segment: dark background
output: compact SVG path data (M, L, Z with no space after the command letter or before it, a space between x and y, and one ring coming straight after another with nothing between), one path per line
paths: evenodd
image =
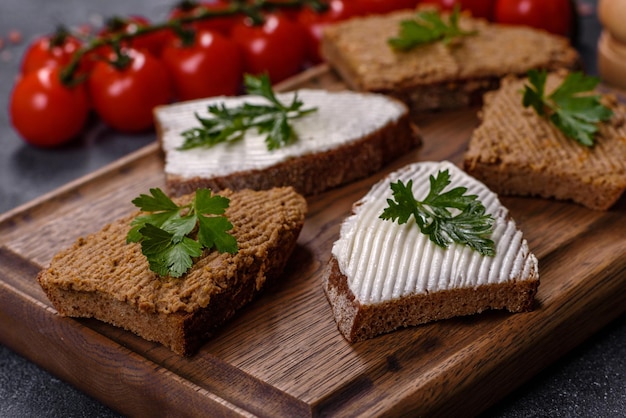
M0 37L3 42L0 53L0 213L5 212L55 189L155 140L154 134L123 135L108 129L96 119L91 121L85 135L62 149L42 150L27 146L11 127L7 110L10 94L22 55L27 45L37 36L51 32L61 23L73 28L85 23L100 27L105 18L115 15L140 14L157 21L163 20L174 1L170 0L56 0L2 0L0 7ZM489 410L484 416L503 417L613 417L626 416L626 316L622 316ZM41 369L4 346L0 346L0 417L117 417L115 412ZM575 43L583 57L586 72L596 75L596 44L601 28L595 16L595 0L578 0L579 30ZM22 36L19 42L9 41L12 31Z

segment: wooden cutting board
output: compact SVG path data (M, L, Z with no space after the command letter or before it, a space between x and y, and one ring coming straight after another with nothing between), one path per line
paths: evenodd
M534 312L518 314L493 312L406 329L351 345L340 336L321 287L321 274L342 221L350 211L352 203L364 195L372 184L388 173L412 161L447 159L459 164L473 128L477 125L476 108L421 117L418 121L425 144L376 175L309 199L309 215L283 279L242 311L192 358L179 357L160 345L144 341L130 333L93 320L59 318L35 280L36 273L49 262L53 254L76 239L133 210L131 199L153 187L163 187L162 158L156 143L30 203L0 216L0 342L125 415L306 417L327 416L471 415L482 411L623 312L626 307L626 199L622 198L609 212L592 211L571 203L529 198L502 198L539 259L541 280ZM322 65L280 86L282 90L300 87L345 88L332 71Z

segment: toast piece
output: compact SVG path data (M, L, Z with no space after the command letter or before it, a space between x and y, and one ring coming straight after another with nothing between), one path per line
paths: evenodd
M332 254L323 278L323 287L331 306L339 330L348 341L354 342L366 339L401 328L453 317L478 313L488 309L505 309L511 312L531 311L539 282L538 262L507 210L499 201L496 194L451 163L445 162L423 162L411 164L391 174L372 187L364 197L354 204L352 215L345 219L341 226L339 239L333 245ZM413 180L413 193L419 201L429 193L429 176L436 176L438 171L448 169L450 174L450 188L464 186L468 188L467 194L475 194L495 220L491 238L495 243L496 255L492 257L482 255L466 246L453 243L446 249L439 247L420 231L412 218L405 224L379 219L391 196L390 182Z
M126 237L135 214L109 224L97 233L78 239L73 245L54 256L49 267L40 272L37 279L59 314L70 317L91 317L131 331L147 340L158 342L180 355L192 355L213 332L263 289L266 284L280 276L294 248L306 214L307 204L303 197L290 188L276 188L266 191L224 191L219 194L231 199L226 215L234 228L229 232L237 239L239 251L235 254L206 251L181 278L161 277L149 269L148 262L137 243L126 244ZM187 201L192 197L188 194L180 200Z
M207 187L215 191L227 188L234 190L247 188L259 190L290 185L305 196L317 194L329 189L372 174L388 163L421 144L421 139L416 127L410 122L408 108L401 102L382 95L316 90L301 90L296 93L306 109L314 107L318 110L290 122L299 138L293 143L269 152L264 141L266 134L260 134L254 129L248 130L242 139L234 143L221 143L209 148L179 149L183 142L181 132L199 125L193 113L207 116L207 105L223 103L227 108L245 103L264 103L263 99L256 96L222 97L188 102L157 108L155 112L156 127L165 155L165 170L168 192L174 195L186 194L200 187ZM276 95L282 103L291 103L294 92Z
M524 108L522 103L524 80L511 77L504 80L500 89L486 94L484 107L480 113L481 123L473 133L464 156L464 167L468 173L484 182L497 193L504 195L535 196L573 201L595 210L606 210L616 202L626 189L626 107L611 95L605 95L602 100L604 105L610 107L614 113L610 120L599 124L599 131L595 138L595 146L586 147L567 137L551 123L537 114L532 108ZM566 72L550 73L546 83L546 95L560 84L566 76Z
M525 75L529 69L540 69L577 68L580 64L579 55L566 38L528 27L500 25L462 15L458 22L461 28L468 31L478 31L475 35L465 37L449 45L439 42L422 45L408 51L396 51L388 45L387 39L398 36L401 21L415 19L416 12L404 10L384 15L377 15L352 19L329 26L325 29L321 43L321 50L325 59L338 73L350 88L357 91L366 91L382 93L398 98L408 104L413 112L428 110L457 108L480 103L484 92L497 88L502 77L509 74Z

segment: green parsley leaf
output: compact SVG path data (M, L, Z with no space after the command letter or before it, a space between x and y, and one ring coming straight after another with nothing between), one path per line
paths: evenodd
M169 221L179 216L179 209L177 205L159 189L150 189L151 196L142 194L131 202L145 212L154 212L150 215L144 215L136 217L131 224L132 227L127 236L127 241L132 242L138 242L142 240L142 235L139 231L144 227L146 223L150 223L158 228Z
M238 107L228 108L223 104L208 106L208 112L212 117L202 117L196 114L196 118L200 123L201 127L191 128L181 133L185 140L179 149L184 150L203 146L210 147L218 143L237 141L244 137L246 131L255 126L260 134L267 133L265 140L268 150L273 150L292 143L298 138L288 120L301 117L316 110L316 108L303 109L303 103L295 93L290 105L285 105L278 100L272 89L269 78L266 74L256 77L246 74L244 78L247 94L261 96L268 100L269 104L258 104L245 103Z
M420 45L441 41L445 44L449 44L454 39L465 36L475 35L478 31L464 31L458 26L460 11L457 4L450 15L447 24L441 17L438 11L432 10L428 10L417 13L416 20L404 20L400 22L400 30L398 36L388 39L389 45L396 49L403 51L410 50Z
M193 265L193 261L192 257L197 257L202 254L202 250L201 246L198 242L186 237L179 240L174 239L174 234L170 233L151 224L147 224L140 230L144 236L142 243L142 252L148 260L149 264L151 270L162 276L170 275L173 277L179 277Z
M590 94L599 82L598 78L586 75L581 72L576 72L568 74L564 81L546 98L545 87L547 76L547 71L530 70L528 74L530 85L526 84L524 89L522 102L524 107L533 107L539 116L546 117L567 137L576 141L585 146L593 146L598 123L610 119L613 114L612 110L604 106L600 100L600 95Z
M388 206L379 217L385 220L396 221L400 224L406 224L412 214L421 232L429 236L429 239L442 248L447 248L453 242L468 246L483 255L490 256L495 255L495 243L489 238L492 232L494 219L491 214L485 214L486 210L483 204L478 200L476 195L466 195L467 187L457 187L444 192L445 188L450 184L450 176L448 170L438 172L437 177L429 176L430 191L424 200L419 201L414 197L412 189L413 181L409 180L406 185L400 180L390 184L392 191L393 199L387 199Z
M159 188L150 189L150 195L142 194L131 202L141 210L149 214L137 216L131 223L131 228L126 238L127 242L141 242L142 252L148 260L151 270L162 276L180 277L189 270L193 264L193 258L202 255L202 250L215 248L220 252L236 253L238 249L236 239L227 232L234 227L223 214L229 205L229 199L218 195L212 195L210 189L199 189L189 204L180 206L175 203ZM194 233L198 239L193 238Z

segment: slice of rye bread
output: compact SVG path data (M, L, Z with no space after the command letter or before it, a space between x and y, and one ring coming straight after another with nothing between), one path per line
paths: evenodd
M291 144L268 152L265 142L266 134L260 134L254 129L248 130L242 139L232 143L221 143L209 148L178 149L184 141L181 132L199 125L194 113L208 117L208 104L223 104L228 107L238 106L244 103L266 103L264 99L254 96L224 97L200 100L160 107L155 110L156 129L165 157L165 173L168 192L174 195L186 194L200 187L207 187L217 191L225 188L236 190L247 188L259 190L282 186L291 186L305 196L317 194L334 187L371 175L393 160L421 144L421 137L417 128L410 121L408 108L402 102L382 95L303 89L295 93L304 104L303 108L318 108L315 112L290 121L299 139ZM294 96L292 92L276 94L282 103L291 103Z
M479 114L482 122L473 133L464 156L464 167L467 172L484 182L494 191L503 195L535 196L573 201L595 210L607 210L618 200L626 188L626 106L618 101L614 95L604 95L601 101L615 112L610 120L599 124L594 146L586 147L567 137L555 126L530 108L524 108L522 102L524 84L528 81L510 77L504 80L500 89L486 94L484 107ZM567 73L562 71L549 75L546 85L547 94L562 82Z
M323 278L323 287L331 306L339 330L348 341L354 342L366 339L401 328L453 317L478 313L488 309L505 309L511 312L531 311L539 283L538 262L507 210L499 201L496 194L451 163L445 161L413 163L393 173L372 187L368 193L354 205L352 214L342 222L339 239L333 245L332 254ZM390 182L413 180L413 193L419 201L429 193L429 176L436 176L439 170L449 170L451 183L447 189L459 186L468 187L467 193L476 195L495 219L492 237L495 243L496 253L495 257L483 256L466 246L453 243L447 250L439 247L420 231L412 216L406 224L379 219L391 196Z
M408 104L413 112L441 109L452 109L480 103L484 92L498 87L501 77L511 74L525 75L529 69L540 69L577 68L581 65L579 55L566 38L528 27L500 25L462 15L460 19L460 26L467 31L477 30L477 34L459 39L448 45L438 42L420 46L408 51L395 51L388 43L388 39L398 36L401 21L415 18L416 11L404 10L388 14L357 18L331 25L325 29L321 43L321 51L326 60L338 73L352 90L384 93L397 98Z
M38 281L60 315L72 317L92 317L131 331L147 340L158 342L180 355L193 355L213 332L263 289L266 284L281 275L288 258L295 247L307 210L306 200L291 187L259 191L246 190L237 192L226 190L219 194L231 199L226 215L233 226L232 232L238 243L239 251L235 254L206 251L181 278L161 277L149 269L147 259L142 255L140 243L127 244L125 240L134 214L107 225L99 232L77 240L73 246L58 253L52 260L49 267L39 272ZM181 198L182 202L191 199L188 195Z

